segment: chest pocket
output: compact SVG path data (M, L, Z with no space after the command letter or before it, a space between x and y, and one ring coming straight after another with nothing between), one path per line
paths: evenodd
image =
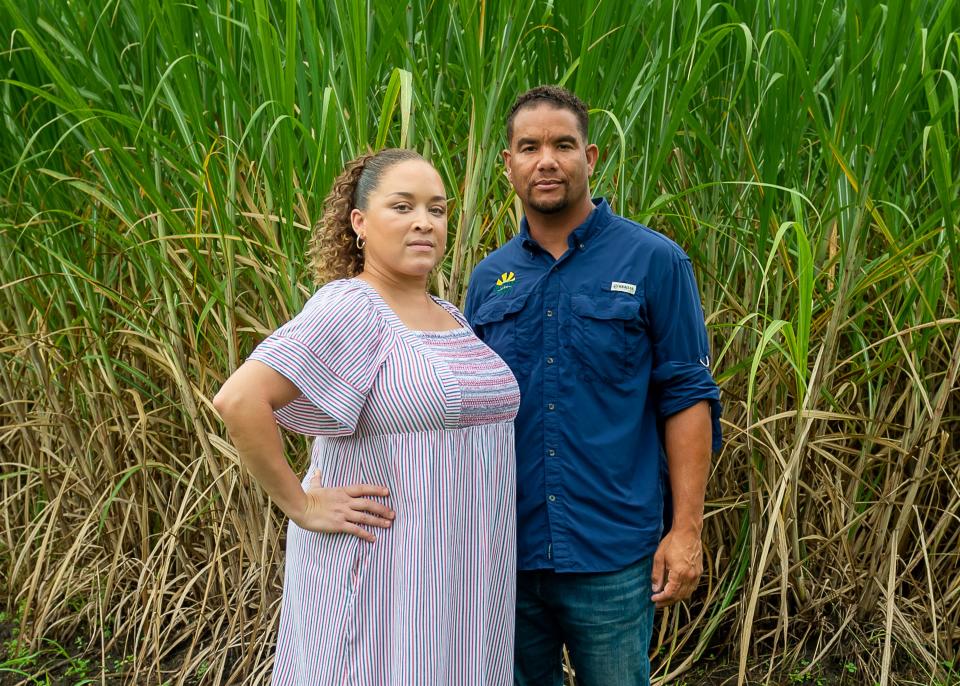
M473 326L478 335L511 369L516 376L525 375L529 369L534 356L534 350L540 342L532 340L534 333L521 319L521 314L530 293L510 297L494 296L479 308L473 318Z
M633 378L638 368L638 359L642 352L646 340L643 300L642 292L632 295L604 292L594 295L575 294L571 296L571 309L573 316L568 336L571 358L578 361L577 377L587 380L597 380L614 384Z

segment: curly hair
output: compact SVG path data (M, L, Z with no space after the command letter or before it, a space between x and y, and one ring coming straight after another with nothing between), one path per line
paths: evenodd
M394 148L388 148L375 153L364 154L347 163L343 171L334 181L331 189L324 201L322 218L314 227L309 243L308 257L315 282L320 285L336 279L354 277L364 269L364 251L357 246L351 220L352 209L365 210L371 193L377 188L384 173L396 164L411 160L425 160L422 156L413 150Z
M506 120L507 144L512 143L514 118L521 109L534 108L540 104L545 103L557 109L565 109L574 114L577 120L579 131L585 143L588 139L588 111L584 102L571 92L559 86L549 85L542 85L533 88L520 95L511 107Z

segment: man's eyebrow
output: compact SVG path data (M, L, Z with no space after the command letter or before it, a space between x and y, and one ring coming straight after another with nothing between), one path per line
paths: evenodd
M578 143L578 137L568 134L564 134L551 139L551 143L555 144L566 143L571 143L575 144ZM521 137L516 140L516 146L519 147L529 144L539 144L539 139L528 137Z

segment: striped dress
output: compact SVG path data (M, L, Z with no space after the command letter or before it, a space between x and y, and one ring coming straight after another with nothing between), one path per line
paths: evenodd
M303 395L275 413L280 425L316 437L304 486L317 469L326 487L364 483L388 486L391 496L382 500L397 513L391 529L369 528L378 538L373 544L351 535L309 532L289 523L283 598L273 677L274 686L434 686L505 685L512 682L515 568L515 476L513 420L519 405L519 389L507 365L471 333L462 315L451 304L437 300L463 327L449 331L423 332L408 330L372 287L358 278L333 282L318 290L300 314L265 340L251 355L291 380Z

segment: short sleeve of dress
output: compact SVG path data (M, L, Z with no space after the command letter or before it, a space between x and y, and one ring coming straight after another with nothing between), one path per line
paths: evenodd
M366 293L355 284L342 280L325 285L308 302L296 317L279 328L259 345L248 358L264 363L294 383L303 395L274 413L278 423L289 430L312 436L336 436L352 434L375 378L389 351L390 343L386 323Z

